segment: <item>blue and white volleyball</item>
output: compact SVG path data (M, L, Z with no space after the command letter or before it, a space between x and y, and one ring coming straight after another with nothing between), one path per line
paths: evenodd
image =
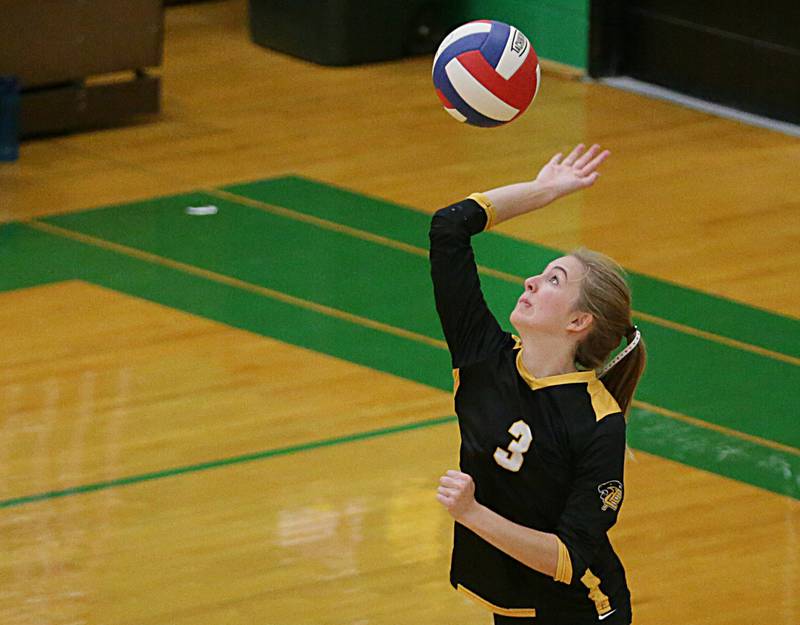
M520 116L529 106L538 92L541 75L537 56L529 40L522 32L510 25L495 21L481 20L465 24L452 31L442 42L435 55L433 65L433 80L436 92L446 111L459 121L482 127L495 127L509 122Z

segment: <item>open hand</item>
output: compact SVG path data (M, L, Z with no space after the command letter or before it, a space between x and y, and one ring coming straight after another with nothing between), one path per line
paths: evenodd
M445 475L440 478L436 498L448 511L456 521L461 520L476 508L478 504L475 499L475 485L470 475L454 470L448 470Z
M584 144L578 144L563 161L561 152L557 154L542 168L535 181L554 190L559 197L590 186L596 181L600 174L597 170L610 154L609 150L601 150L600 145L594 144L586 152Z

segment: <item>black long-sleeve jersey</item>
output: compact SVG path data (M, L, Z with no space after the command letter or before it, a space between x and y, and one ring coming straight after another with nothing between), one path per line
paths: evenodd
M618 405L592 370L535 379L523 366L521 341L502 330L485 303L469 238L491 226L494 210L487 198L477 194L434 213L430 230L430 258L436 305L452 359L455 387L455 405L461 436L460 469L473 477L477 501L515 523L557 535L559 552L557 572L554 579L534 570L488 543L461 524L455 524L450 583L499 615L534 617L539 625L603 623L607 625L625 625L631 622L630 597L622 565L606 535L617 519L624 493L625 421Z

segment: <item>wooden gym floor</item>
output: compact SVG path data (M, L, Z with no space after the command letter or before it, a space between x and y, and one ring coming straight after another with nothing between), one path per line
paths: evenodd
M0 463L4 477L0 493L0 622L11 624L223 624L314 625L487 624L490 616L452 590L447 583L451 522L433 499L438 476L456 463L458 442L444 354L425 275L425 224L431 211L471 192L532 176L549 156L578 142L602 142L614 152L597 187L534 215L503 225L476 244L488 298L501 319L522 279L560 251L583 244L613 255L632 272L637 319L651 345L652 361L632 415L626 503L612 538L628 568L636 623L794 624L800 621L800 436L795 407L800 396L800 295L795 274L800 258L799 140L548 72L534 107L512 126L489 130L461 127L440 109L429 81L428 57L354 68L321 68L261 49L247 40L245 3L233 0L167 10L162 116L125 128L26 142L18 163L0 165ZM187 206L217 205L217 215L192 217Z

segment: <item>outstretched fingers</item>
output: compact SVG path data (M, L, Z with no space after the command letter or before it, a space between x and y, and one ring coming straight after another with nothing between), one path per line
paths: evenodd
M595 173L598 168L610 155L610 150L604 150L596 155L585 163L579 166L580 174L585 177ZM596 147L599 151L599 146ZM591 153L591 151L587 154Z
M585 147L584 144L580 143L573 149L567 157L563 160L562 165L570 166L570 167L574 165L582 153Z
M590 148L581 155L574 163L574 168L579 169L583 168L586 165L596 156L600 147L598 144L593 144Z

